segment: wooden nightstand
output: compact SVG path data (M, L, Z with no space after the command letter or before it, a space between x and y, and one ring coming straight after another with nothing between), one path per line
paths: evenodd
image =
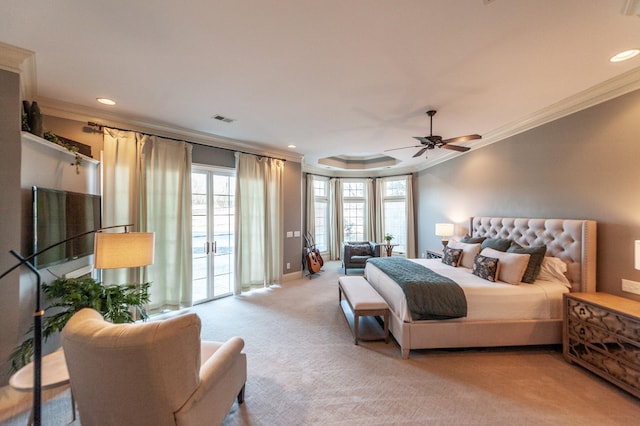
M569 293L564 296L563 355L568 362L578 364L634 395L640 398L640 302L604 293Z
M429 259L442 259L443 257L443 250L441 249L427 249L426 252L426 258Z

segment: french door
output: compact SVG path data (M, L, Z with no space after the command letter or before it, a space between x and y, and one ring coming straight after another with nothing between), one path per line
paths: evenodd
M235 180L234 171L193 165L192 171L192 230L193 264L193 282L192 286L193 304L233 294L234 272L234 216Z

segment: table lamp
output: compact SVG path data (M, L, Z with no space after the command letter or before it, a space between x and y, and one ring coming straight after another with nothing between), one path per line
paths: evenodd
M442 237L443 248L446 248L448 241L448 237L453 236L454 234L454 224L448 223L436 223L435 228L435 235Z

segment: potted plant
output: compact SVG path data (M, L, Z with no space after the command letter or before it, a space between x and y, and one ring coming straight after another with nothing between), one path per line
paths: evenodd
M125 323L134 321L134 311L145 321L148 317L144 307L149 301L148 289L151 283L135 284L111 285L105 286L91 277L80 277L82 278L66 279L60 278L49 284L43 284L42 289L46 299L49 303L43 318L42 335L44 342L53 334L61 331L73 314L86 307L93 308L99 312L108 320L114 323ZM32 360L34 348L33 343L33 327L28 331L26 340L14 350L10 357L11 361L11 370L15 372Z
M391 244L391 240L394 238L392 234L387 233L384 238L385 240L387 245L389 245Z

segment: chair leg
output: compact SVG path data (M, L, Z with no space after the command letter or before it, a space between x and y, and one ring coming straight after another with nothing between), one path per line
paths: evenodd
M245 388L246 384L244 385L243 385L237 397L238 404L242 404L244 402L245 392Z

